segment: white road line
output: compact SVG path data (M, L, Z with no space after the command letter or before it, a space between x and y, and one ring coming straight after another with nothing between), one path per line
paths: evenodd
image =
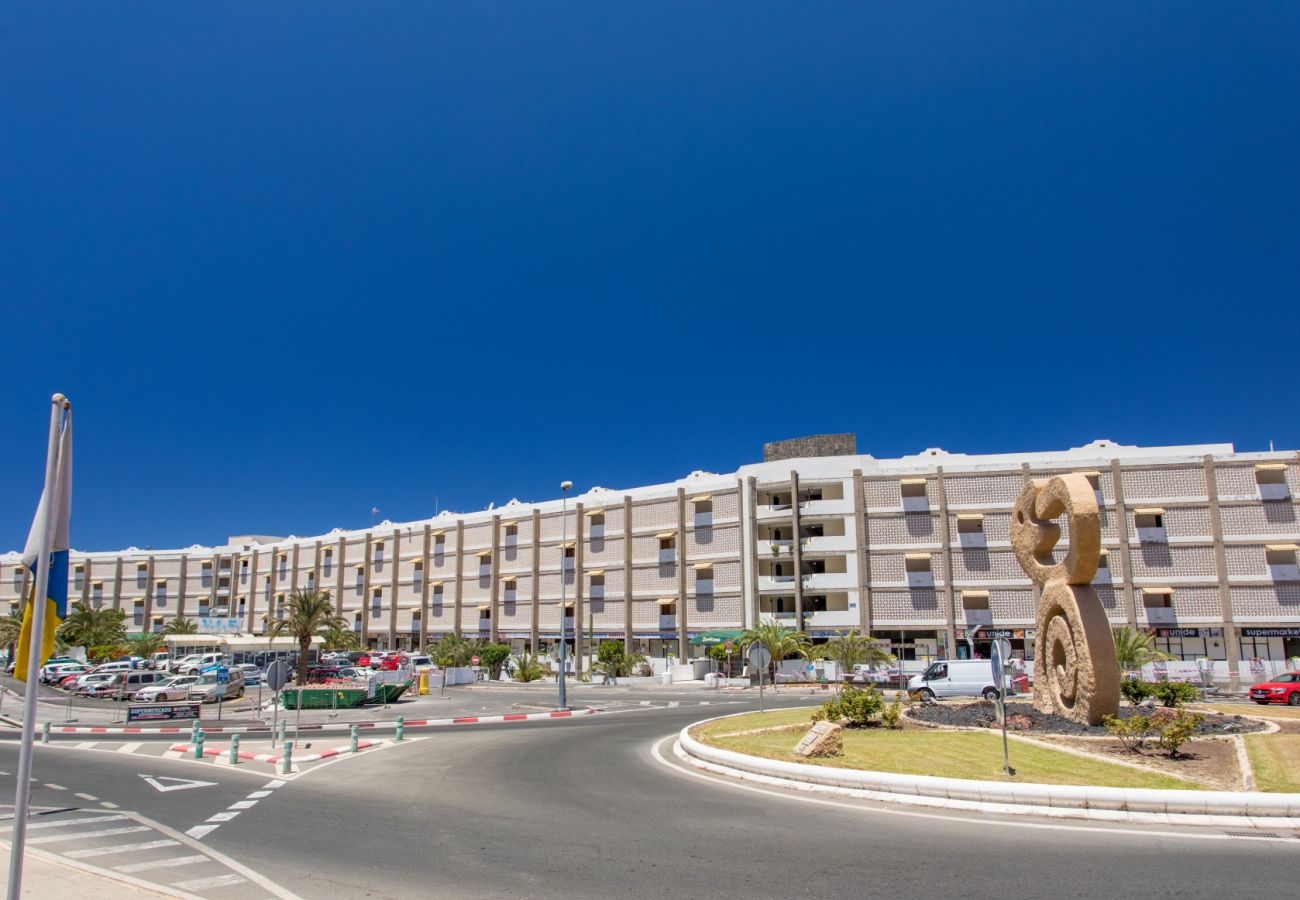
M73 745L73 749L80 749L84 750L94 748L100 741L83 741L85 742L80 742Z
M711 704L711 701L700 701L698 705L702 706L706 706Z
M50 783L46 783L44 786L49 789L59 791L65 791L69 789L65 787L57 784Z
M143 742L126 742L117 747L114 752L121 753L133 753L143 745Z
M67 857L77 859L121 853L134 852L168 846L176 846L180 843L170 838L152 841L98 848L92 848L68 851L62 854Z
M259 799L264 798L270 795L272 791L266 790L252 792L248 795L248 799Z
M126 815L118 814L116 815L100 815L78 818L39 820L28 824L27 830L60 827L71 825L96 823L125 819ZM6 824L0 827L0 831L8 830L11 826Z
M283 780L273 780L262 786L266 789L273 789L278 788L284 786L287 782Z
M675 708L680 706L680 701L670 701L668 704L668 708Z
M91 802L95 802L99 800L96 796L84 793L75 793L74 796L81 799Z
M100 806L110 809L117 809L120 807L116 804L111 802L105 801L100 801Z
M223 812L218 812L205 821L208 822L215 822L219 823L229 821L239 815L239 811L225 811Z
M171 886L185 891L195 891L244 883L245 879L238 875L232 874L172 883Z
M187 830L185 834L195 839L201 839L219 826L216 825L200 825Z
M116 871L126 874L144 871L155 868L171 868L211 861L206 855L192 855L155 861L136 863L114 867Z
M84 832L72 832L47 835L28 839L27 843L33 845L62 841L109 836L150 831L147 826L137 825L123 827Z
M239 810L251 808L257 804L258 800L242 800L231 804L227 809L234 810Z
M643 701L639 701L639 705L644 706L650 706L652 701L646 700L641 700Z

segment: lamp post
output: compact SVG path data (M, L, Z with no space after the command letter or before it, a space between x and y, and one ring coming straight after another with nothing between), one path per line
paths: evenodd
M565 569L567 536L567 492L572 486L572 481L561 481L562 499L562 532L561 557L561 612L560 645L558 680L559 709L567 709L567 699L565 675L565 668L567 660L567 629L565 623L567 604L566 573Z

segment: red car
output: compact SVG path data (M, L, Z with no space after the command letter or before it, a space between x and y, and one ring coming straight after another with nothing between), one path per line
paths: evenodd
M1254 685L1250 689L1249 693L1250 699L1259 704L1282 703L1294 706L1300 706L1300 672L1288 672L1277 676L1273 680Z

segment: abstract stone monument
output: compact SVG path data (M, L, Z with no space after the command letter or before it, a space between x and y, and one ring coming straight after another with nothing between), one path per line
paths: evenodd
M1042 592L1037 606L1034 705L1038 710L1094 725L1118 713L1120 685L1113 638L1105 610L1092 583L1100 557L1100 513L1093 486L1083 474L1069 474L1029 481L1018 496L1012 515L1011 542L1020 565ZM1051 521L1063 515L1067 516L1069 549L1059 563L1052 555L1063 528Z

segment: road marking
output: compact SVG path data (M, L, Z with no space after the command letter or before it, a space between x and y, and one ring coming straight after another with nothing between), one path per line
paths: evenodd
M670 701L668 704L668 708L675 708L680 706L680 701Z
M91 802L95 802L99 800L96 796L84 793L78 793L73 794L78 798Z
M91 749L101 742L95 741L83 741L85 742L80 742L73 745L73 749Z
M643 701L639 701L639 705L642 706L650 706L652 701L648 700L641 700Z
M271 790L260 790L251 793L248 795L248 799L259 799L267 797L271 794Z
M97 823L108 821L127 819L126 815L118 814L117 815L95 816L57 820L47 820L28 823L27 830L60 827L71 825ZM7 824L0 827L0 831L6 830L12 826Z
M75 832L47 835L29 839L27 843L32 845L77 839L111 836L130 833L136 833L150 830L147 826L138 825L118 828L104 829L86 832Z
M219 823L229 821L239 815L239 811L222 811L224 812L219 812L208 818L206 821Z
M232 874L172 883L171 886L186 891L194 891L217 887L226 886L244 883L245 879L238 875Z
M141 778L161 792L168 792L216 785L218 783L164 776L155 776L140 774ZM163 781L173 782L164 786Z
M44 786L49 789L60 791L65 791L69 789L65 787L60 785L51 783L46 783Z
M283 780L273 780L262 786L266 789L273 789L278 788L284 786L287 782Z
M239 810L251 808L257 804L258 800L242 800L231 804L227 809L235 810Z
M129 844L117 845L109 847L84 849L68 851L62 854L70 858L77 859L121 853L141 851L161 847L178 845L177 841L170 839L159 840Z
M171 868L211 861L206 855L192 855L156 861L136 863L114 867L116 871L127 874L144 871L154 868Z
M105 801L100 801L100 806L110 809L116 809L121 808L116 804L111 802Z
M125 742L116 748L114 752L119 753L133 753L143 745L143 742Z
M219 826L216 825L200 825L187 830L184 834L196 839L201 839Z

